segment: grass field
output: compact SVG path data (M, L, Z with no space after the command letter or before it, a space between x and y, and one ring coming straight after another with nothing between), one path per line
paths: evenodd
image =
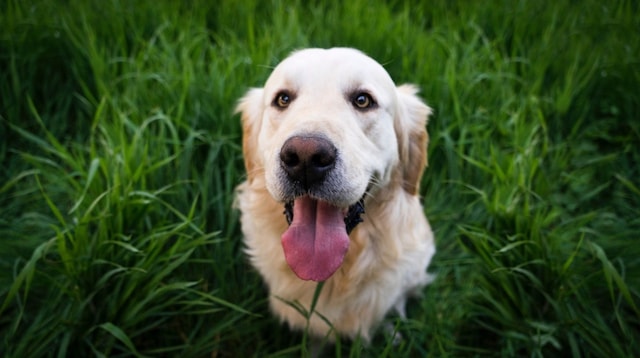
M233 112L235 102L250 86L260 86L278 61L298 47L356 46L384 64L397 83L413 82L436 112L430 123L429 167L421 184L425 208L436 234L438 251L430 270L438 275L421 299L410 302L408 322L389 318L405 338L397 347L380 333L370 345L342 340L329 352L348 357L489 356L640 357L640 182L640 9L636 1L432 1L428 2L355 0L333 4L317 1L6 1L0 5L0 348L0 357L75 356L228 357L305 355L304 334L290 332L269 314L265 289L243 255L237 212L232 209L235 186L243 180L239 119Z

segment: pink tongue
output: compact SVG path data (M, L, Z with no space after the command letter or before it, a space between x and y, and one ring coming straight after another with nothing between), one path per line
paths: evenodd
M293 209L293 220L287 231L281 236L286 260L290 267L298 277L304 280L323 281L329 278L341 265L349 244L349 240L346 230L342 209L333 206L325 202L312 199L306 196L295 199Z

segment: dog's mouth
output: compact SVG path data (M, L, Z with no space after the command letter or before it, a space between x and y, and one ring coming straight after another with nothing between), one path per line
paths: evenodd
M350 234L353 229L362 221L361 214L365 213L364 206L364 195L359 201L349 207L346 211L344 218L345 226L347 234ZM293 211L294 201L290 201L285 203L284 208L285 208L284 213L288 224L291 225L293 218L294 213Z
M289 224L289 228L282 234L282 243L287 263L297 276L304 280L323 281L329 278L342 264L349 245L349 234L362 220L361 216L364 212L364 196L357 202L346 209L335 206L327 202L304 195L286 203L284 213Z

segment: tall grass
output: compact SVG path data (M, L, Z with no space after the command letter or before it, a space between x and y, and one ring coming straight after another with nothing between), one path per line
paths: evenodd
M329 352L337 356L640 356L640 247L636 242L640 226L640 121L639 67L638 6L635 2L465 2L353 1L337 4L318 2L219 2L8 1L0 8L0 161L0 355L4 357L43 356L297 356L306 354L305 337L280 325L268 312L265 289L243 256L233 189L243 179L239 119L232 115L235 102L249 87L262 85L273 66L293 49L310 46L350 46L360 48L384 64L396 81L416 83L436 113L430 124L429 167L422 186L426 212L436 232L438 251L431 270L439 277L409 308L409 321L389 320L405 338L397 345L380 333L371 343L339 341Z

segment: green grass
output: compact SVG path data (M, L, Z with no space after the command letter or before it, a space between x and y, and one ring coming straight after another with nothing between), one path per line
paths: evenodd
M397 347L381 334L370 345L342 340L329 351L337 356L565 356L640 357L640 168L640 60L640 10L634 1L532 1L388 2L356 0L333 6L327 2L191 1L27 1L7 0L0 7L0 223L0 357L77 356L178 356L182 357L297 356L306 353L304 334L290 332L268 313L265 288L243 254L237 211L233 210L234 187L243 180L239 119L233 113L235 102L250 86L261 86L274 65L296 47L350 46L360 48L384 64L396 82L415 82L436 112L430 123L429 166L421 187L426 210L436 233L438 252L430 270L439 276L420 299L410 302L408 322L390 320L405 338Z

